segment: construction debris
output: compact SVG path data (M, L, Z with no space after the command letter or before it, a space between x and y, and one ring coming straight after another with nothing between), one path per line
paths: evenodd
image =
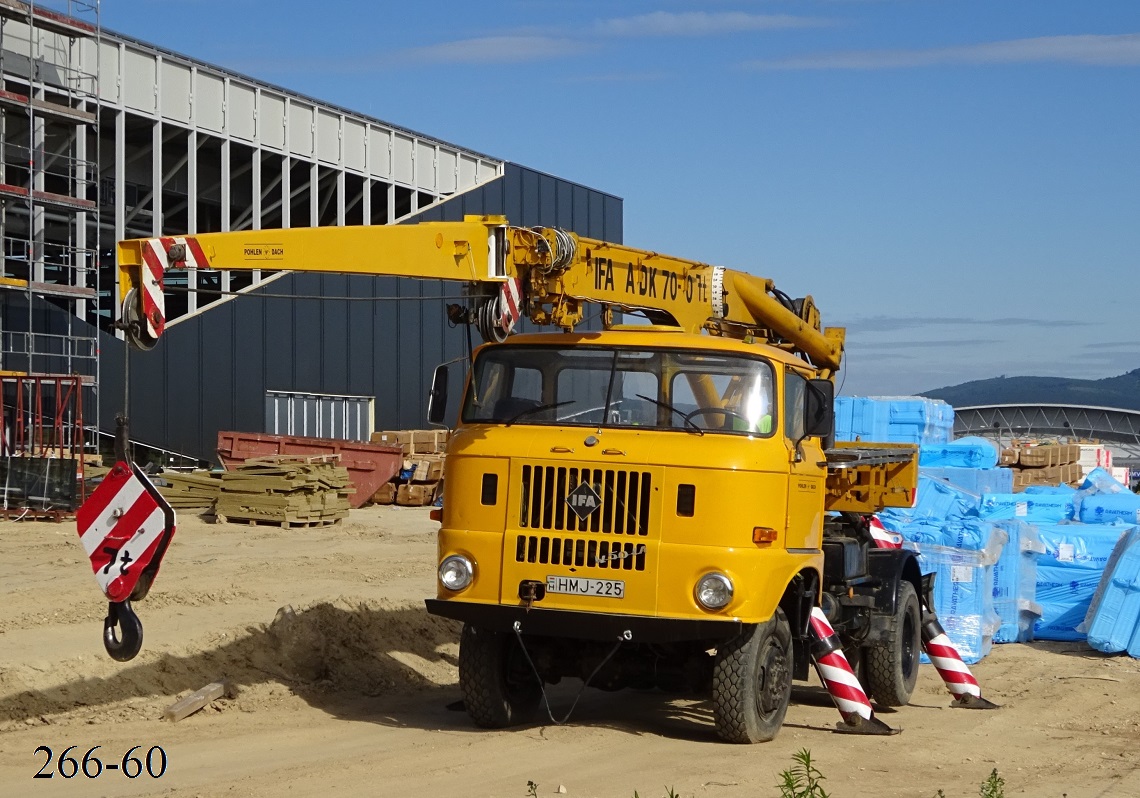
M339 465L339 455L300 456L296 455L278 455L248 459L235 470L222 473L215 512L217 522L238 521L273 524L283 527L328 525L346 517L350 506L348 498L352 491L347 470Z
M163 718L174 723L201 709L211 702L224 696L232 697L233 692L229 684L225 679L205 686L173 704L164 711Z

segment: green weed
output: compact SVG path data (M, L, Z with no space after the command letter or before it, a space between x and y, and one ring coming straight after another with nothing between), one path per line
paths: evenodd
M979 791L980 798L1004 798L1004 780L998 773L995 767L989 776L981 785Z
M792 756L796 764L781 773L782 782L778 785L781 798L829 798L828 794L820 784L825 778L821 772L815 767L809 750L805 748Z

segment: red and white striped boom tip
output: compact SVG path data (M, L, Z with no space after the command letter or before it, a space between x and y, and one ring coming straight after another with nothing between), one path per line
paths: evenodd
M162 334L165 325L164 272L169 268L193 268L206 269L211 268L203 250L196 238L187 236L148 239L140 250L146 267L141 275L140 301L148 335L156 339Z

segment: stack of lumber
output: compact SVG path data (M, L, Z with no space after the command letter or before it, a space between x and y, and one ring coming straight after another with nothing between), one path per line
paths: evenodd
M441 494L444 476L444 458L448 437L448 430L421 430L386 431L373 433L371 438L373 442L402 447L404 455L403 467L397 477L380 487L371 498L374 504L395 504L403 506L423 506L433 504Z
M207 508L213 507L219 493L221 482L221 472L199 471L184 473L165 471L154 479L156 487L174 509L184 509Z
M238 521L279 525L283 528L332 524L347 516L349 508L348 497L352 490L347 469L339 465L339 455L302 456L289 455L250 458L242 465L221 475L220 489L215 508L216 522Z
M1054 442L1025 443L1013 440L1012 446L1001 451L999 465L1013 468L1014 491L1019 491L1030 485L1079 485L1084 475L1080 465L1081 449L1080 445Z

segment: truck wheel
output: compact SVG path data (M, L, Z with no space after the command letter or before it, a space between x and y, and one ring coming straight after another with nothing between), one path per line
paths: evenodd
M501 728L525 722L533 717L541 696L541 689L515 636L465 624L461 635L459 657L459 682L466 710L476 725L485 728Z
M740 635L717 648L713 671L713 708L716 732L722 740L735 743L753 743L769 741L775 737L783 722L790 699L792 683L792 655L790 626L782 610L778 608L773 618L766 622L747 629Z
M873 699L882 705L891 707L907 705L917 682L921 648L920 606L915 589L909 581L901 581L896 612L890 622L888 634L885 641L869 645L866 649L864 658L866 682Z

